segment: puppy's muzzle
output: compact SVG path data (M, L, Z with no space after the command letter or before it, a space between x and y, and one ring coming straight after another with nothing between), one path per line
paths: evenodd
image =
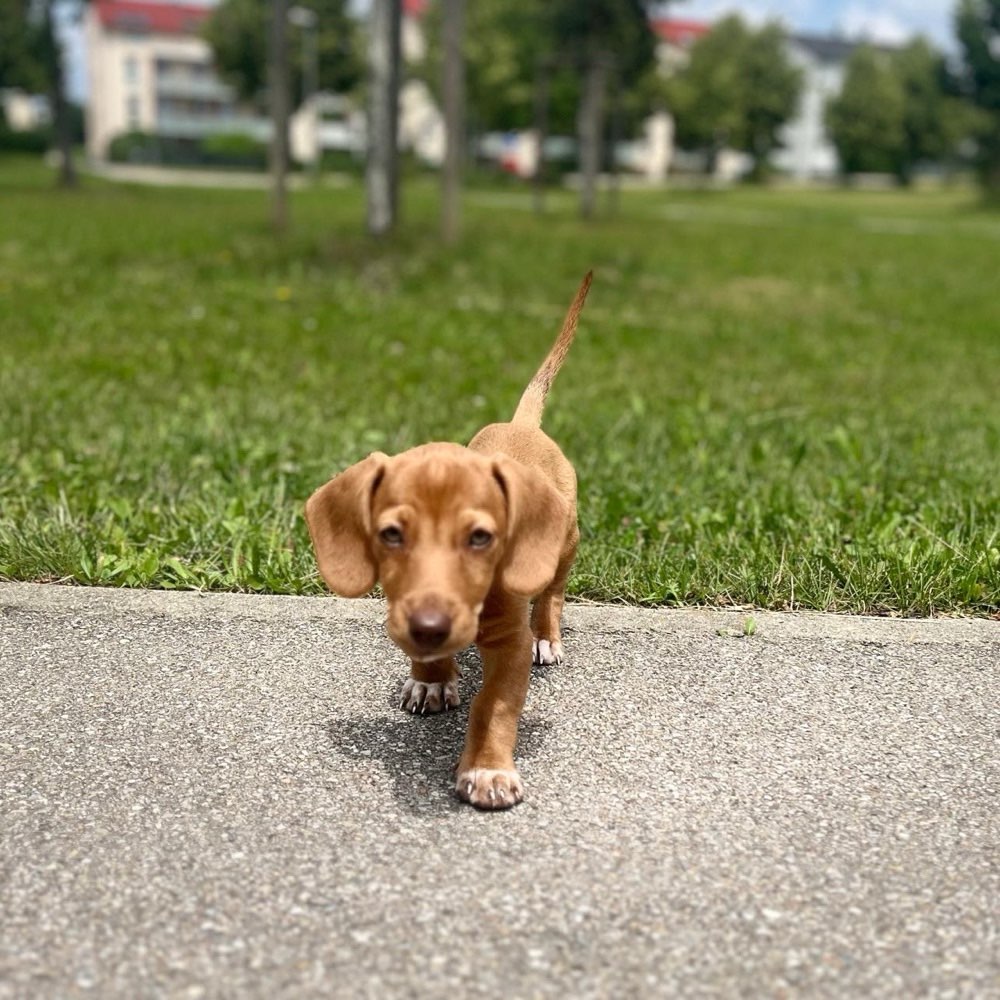
M415 646L423 653L432 653L442 647L450 636L453 624L451 616L444 610L431 606L423 606L411 612L407 620L409 635Z

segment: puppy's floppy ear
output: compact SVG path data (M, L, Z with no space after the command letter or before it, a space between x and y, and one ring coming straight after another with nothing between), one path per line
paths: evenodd
M504 590L531 598L544 590L554 577L566 538L568 505L543 474L505 456L498 456L493 459L492 472L507 500L507 535L505 552L499 570Z
M384 474L388 457L380 452L376 452L336 476L313 493L305 505L305 514L320 572L330 590L342 596L360 597L372 589L377 579L377 565L370 547L372 497Z

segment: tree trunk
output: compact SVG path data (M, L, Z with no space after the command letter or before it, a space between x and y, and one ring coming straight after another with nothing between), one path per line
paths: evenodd
M52 93L54 134L59 155L59 186L73 189L77 184L77 177L72 154L71 120L69 114L69 106L65 96L62 79Z
M532 180L533 194L533 210L536 215L541 215L544 211L545 175L544 150L548 131L550 77L551 71L550 66L540 59L536 67L534 116L534 126L537 141L536 164Z
M753 163L747 179L753 183L762 184L767 180L769 167L768 161L769 155L769 146L765 138L755 131L751 136L750 146Z
M726 145L727 139L726 133L717 129L714 131L708 147L705 164L705 173L709 182L714 182L719 168L722 153Z
M460 229L460 211L461 179L464 150L464 114L465 100L463 44L465 0L443 0L443 40L444 44L443 95L446 148L442 176L442 228L444 240L449 243L456 242Z
M268 43L268 85L272 132L269 154L271 181L271 219L274 230L280 233L288 229L289 219L287 180L289 164L289 122L290 84L288 42L288 0L272 0L271 20Z
M321 118L318 100L319 90L319 71L318 26L315 18L309 27L304 28L303 49L304 65L304 102L311 101L310 116L313 133L313 158L309 166L312 183L318 183L321 174L323 152L320 135L321 127Z
M621 86L616 74L612 74L609 102L609 129L610 163L609 194L608 203L610 214L617 215L620 205L620 172L618 167L617 148L622 136L621 91Z
M65 79L63 55L53 15L53 3L46 3L44 11L45 48L47 67L48 87L52 109L54 136L59 157L58 185L63 188L74 188L78 182L72 156L72 139L69 106L65 92Z
M579 119L579 133L581 184L580 212L583 219L593 218L596 201L596 191L601 159L607 68L607 61L602 52L591 54L585 73L584 90Z
M401 14L401 0L373 0L370 17L369 80L370 99L368 121L368 153L366 170L367 228L372 235L381 236L391 231L396 224L398 201L398 151L397 144Z

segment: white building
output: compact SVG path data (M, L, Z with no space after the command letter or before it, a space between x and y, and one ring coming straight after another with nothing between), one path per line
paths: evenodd
M85 30L89 92L86 113L87 151L96 160L107 159L110 142L118 134L140 131L178 139L197 139L212 133L240 131L261 138L267 137L264 120L239 112L233 91L218 78L213 68L210 48L198 33L210 11L202 6L146 2L142 0L96 0L86 8Z
M846 63L856 44L842 39L813 35L795 34L789 36L787 45L789 58L802 72L802 88L796 114L781 130L780 137L782 145L772 154L771 161L774 166L796 180L833 179L839 171L838 156L826 129L825 118L827 103L840 93L843 86Z
M117 136L136 130L172 139L192 141L216 134L245 134L265 143L271 132L269 119L239 104L233 89L217 77L210 47L199 33L211 11L210 7L150 0L95 0L85 8L85 32L89 93L86 114L88 156L96 160L107 160L111 141ZM344 97L319 93L293 114L290 123L291 153L298 162L312 162L325 149L344 150L361 155L364 149L364 118ZM401 88L400 141L403 148L412 148L424 159L439 163L444 154L443 121L424 83L412 79ZM420 24L427 0L404 0L402 32L404 59L410 63L425 58L425 45Z

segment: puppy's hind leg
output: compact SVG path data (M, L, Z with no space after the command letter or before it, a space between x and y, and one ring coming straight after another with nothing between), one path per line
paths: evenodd
M454 657L448 657L443 659L426 662L411 661L411 672L401 691L400 709L413 714L436 713L460 706L460 699L457 683L459 672Z

